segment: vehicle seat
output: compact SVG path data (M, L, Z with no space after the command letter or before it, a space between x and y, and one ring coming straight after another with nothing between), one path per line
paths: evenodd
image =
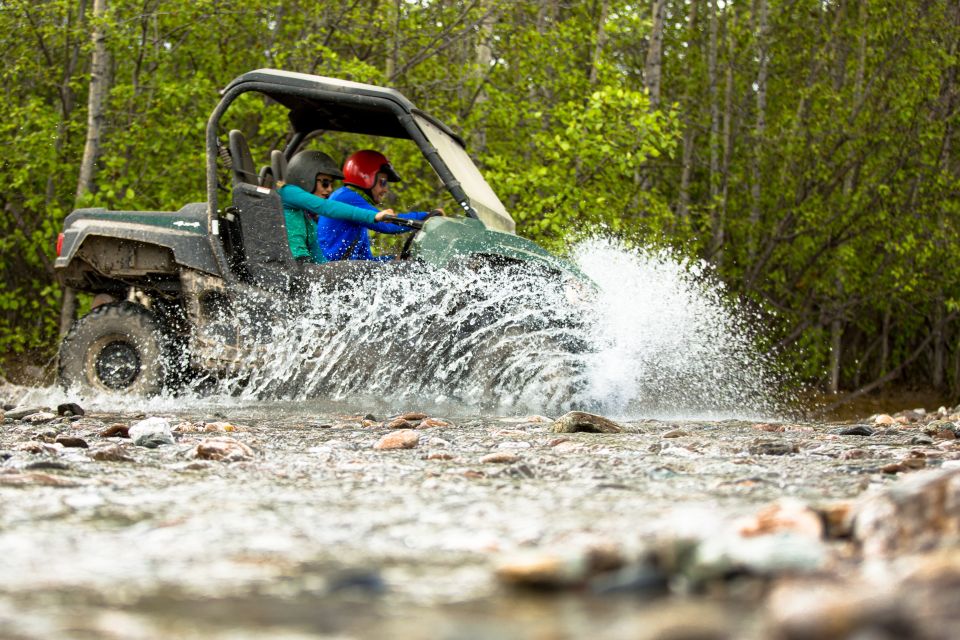
M241 131L234 129L229 132L229 147L233 176L233 182L235 186L238 183L245 183L257 185L259 183L251 153L245 137Z
M243 265L238 265L239 275L254 284L273 291L290 291L294 280L299 273L299 264L293 260L289 248L282 204L276 190L260 185L246 140L239 130L231 130L229 138L233 175L232 211L239 230L238 237L242 239L242 250L235 253L242 256Z
M274 149L271 153L271 172L276 183L284 180L287 167L287 161L282 151Z

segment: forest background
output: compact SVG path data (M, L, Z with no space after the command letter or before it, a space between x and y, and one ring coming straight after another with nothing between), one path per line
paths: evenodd
M890 384L935 390L946 399L960 396L960 256L957 251L960 168L957 133L960 3L956 0L523 0L342 0L337 2L180 0L0 0L0 98L3 189L0 194L0 350L6 362L50 362L57 349L61 292L51 269L63 217L77 205L167 211L204 198L203 128L221 87L246 70L271 67L392 86L463 134L471 153L514 215L520 233L561 252L570 234L604 230L637 246L661 247L711 264L731 299L763 324L764 348L776 353L799 378L825 390L864 393Z

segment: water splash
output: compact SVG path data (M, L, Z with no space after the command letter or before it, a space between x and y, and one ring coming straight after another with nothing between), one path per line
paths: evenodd
M331 293L313 289L288 320L272 324L264 353L247 358L243 374L221 380L213 391L246 402L273 400L300 402L318 398L336 401L386 399L388 406L440 406L460 412L481 411L556 413L567 409L583 409L626 417L689 418L769 417L779 411L771 393L774 367L755 350L745 319L723 302L723 288L710 278L703 265L675 260L669 254L627 249L613 240L593 239L578 244L571 253L575 263L597 286L588 293L576 283L520 265L498 266L486 264L454 272L415 266L400 273L387 268L381 275ZM237 315L237 331L265 330L243 313Z

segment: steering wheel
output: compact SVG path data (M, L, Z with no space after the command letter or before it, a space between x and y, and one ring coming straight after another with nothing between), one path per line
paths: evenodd
M413 241L417 234L422 230L427 219L443 214L438 211L433 209L424 220L415 220L403 218L393 215L384 216L383 221L414 229L413 233L410 233L403 246L398 256L398 260L408 260L410 257L410 253Z

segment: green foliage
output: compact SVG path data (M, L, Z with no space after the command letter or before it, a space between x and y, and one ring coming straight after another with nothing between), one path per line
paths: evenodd
M960 260L957 253L960 176L957 82L960 16L951 3L844 0L755 0L749 3L673 0L666 2L659 108L653 108L645 83L651 16L649 3L482 0L465 4L445 1L318 3L248 1L241 6L210 0L111 0L103 21L112 62L96 189L76 201L75 193L86 132L92 29L89 1L0 2L0 46L7 62L0 71L0 140L8 151L0 161L7 185L0 198L0 345L7 353L55 347L59 292L52 275L53 249L64 215L77 206L169 210L205 198L204 129L219 88L250 68L273 67L393 86L458 130L525 235L561 251L571 234L600 228L644 244L658 243L713 262L730 295L756 306L772 320L767 337L806 380L826 379L832 321L842 322L841 378L847 387L867 382L906 362L944 314L960 312ZM340 159L358 148L375 147L387 153L404 177L390 204L405 210L452 204L410 142L326 135L309 143ZM246 130L258 165L287 140L283 109L251 98L236 104L228 124ZM960 372L959 325L952 318L940 338ZM902 375L918 382L929 378L931 358L916 358ZM711 36L710 6L716 7L716 34ZM765 6L767 30L761 33L759 10ZM761 60L770 61L761 82Z

